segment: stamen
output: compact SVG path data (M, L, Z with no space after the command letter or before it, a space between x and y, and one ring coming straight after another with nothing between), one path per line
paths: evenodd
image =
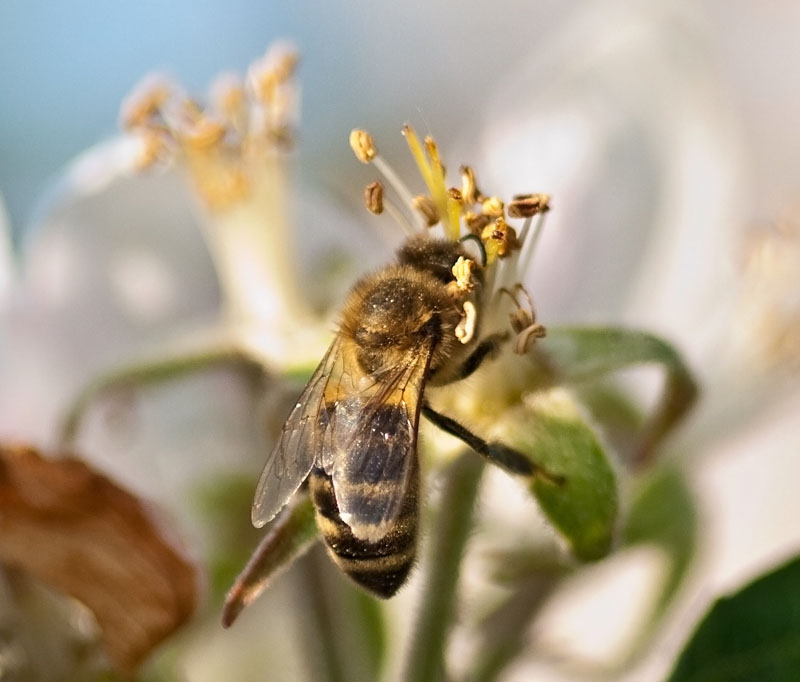
M242 137L246 132L247 119L246 96L245 89L241 79L235 74L229 73L222 75L215 80L210 90L211 101L223 120L229 125Z
M299 62L299 54L291 48L284 45L273 45L263 57L252 64L248 72L248 80L254 95L270 108L280 86L286 84L292 76Z
M366 186L364 193L364 202L367 210L376 215L383 213L383 186L379 181L375 181Z
M523 226L519 240L522 245L518 258L519 266L519 270L524 272L527 268L534 252L537 243L542 232L547 212L540 212L536 221L531 231L531 225L534 217L528 217Z
M483 214L476 214L472 212L465 212L464 217L465 221L470 232L476 236L480 236L487 225L491 222L491 218L487 215Z
M428 227L432 227L440 222L440 215L437 207L431 198L425 195L418 195L412 199L412 207L422 215Z
M405 213L393 202L385 197L384 196L383 202L385 211L398 223L406 236L409 237L419 234L419 228L410 223Z
M523 307L517 298L516 294L504 287L499 290L500 294L504 293L508 295L516 306L516 310L509 314L510 323L512 328L517 334L514 341L514 352L521 355L526 353L537 339L546 337L546 330L544 326L536 322L536 315L532 300L528 292L521 283L517 283L514 288L514 292L522 292L527 300L528 308Z
M443 226L448 237L454 240L458 239L460 228L457 220L453 223L451 216L455 210L448 207L448 197L444 179L444 169L441 163L435 143L429 136L425 141L427 154L430 158L430 163L426 156L413 129L409 123L403 126L403 133L427 187L441 219L443 218L447 221Z
M143 129L138 135L139 146L134 164L137 170L144 170L149 168L158 162L167 159L171 153L170 146L171 138L157 130Z
M139 83L128 96L124 99L120 109L120 121L123 128L127 130L149 125L154 117L158 115L164 105L172 94L172 88L166 79L160 76L148 76Z
M350 146L358 160L365 164L369 163L377 156L377 150L373 138L367 131L359 129L353 129L350 134L349 139Z
M507 208L508 216L514 218L522 217L527 218L533 217L534 215L548 211L550 208L549 204L550 198L549 194L539 193L537 194L515 195L512 201Z
M505 258L521 248L521 244L517 237L515 230L507 224L504 218L501 216L487 225L482 232L481 237L486 247L488 262L491 263L497 258Z
M477 318L477 313L475 305L471 301L467 300L463 305L464 314L461 319L455 330L455 335L462 344L466 344L473 339Z
M375 167L384 177L400 198L402 204L410 208L413 207L414 197L409 189L390 165L380 156L375 156L372 162ZM413 231L418 232L419 228ZM408 224L407 219L404 223Z
M456 281L456 286L459 291L468 292L474 289L474 282L473 271L476 263L470 259L466 259L460 256L452 269L452 273Z
M222 140L226 132L225 126L211 117L203 114L202 114L188 126L182 138L187 144L197 149L207 149L216 145Z
M349 139L350 146L358 160L365 164L372 163L399 195L402 203L411 208L415 208L415 199L393 168L379 155L373 138L367 131L360 129L353 129L350 134ZM400 223L406 233L409 233L410 226L408 221L396 207L387 208L387 211ZM418 231L412 229L412 233Z
M522 355L526 354L530 349L538 338L542 338L546 336L546 329L542 324L535 323L521 331L516 337L514 341L513 350L515 354Z
M462 187L461 191L465 205L474 205L483 199L481 194L476 185L475 173L471 167L465 165L460 168L462 179Z
M486 199L482 202L482 213L493 218L500 218L503 216L504 206L502 201L497 196L493 196Z

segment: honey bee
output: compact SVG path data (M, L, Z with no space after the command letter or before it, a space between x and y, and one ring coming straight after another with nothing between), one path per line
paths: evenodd
M306 481L316 510L316 520L333 559L356 583L380 598L392 597L405 581L415 559L419 501L419 467L416 448L420 414L468 444L471 448L513 473L531 475L538 469L527 457L497 442L487 443L457 422L433 410L424 400L425 387L447 384L467 377L488 357L496 354L503 339L499 334L480 339L477 312L481 302L484 267L471 258L461 242L420 236L409 239L397 252L397 262L358 281L347 298L336 337L290 413L259 480L252 509L252 523L259 528L272 519Z

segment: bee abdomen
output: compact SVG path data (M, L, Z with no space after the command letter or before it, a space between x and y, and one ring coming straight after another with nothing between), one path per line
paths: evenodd
M313 469L309 478L310 489L316 510L317 523L333 559L341 569L357 583L377 596L387 598L392 597L405 581L415 559L417 526L417 486L414 480L409 486L399 515L385 534L378 541L373 542L356 537L349 526L341 519L331 478L320 469ZM386 483L367 484L371 489L364 494L384 495ZM416 470L411 474L416 478Z

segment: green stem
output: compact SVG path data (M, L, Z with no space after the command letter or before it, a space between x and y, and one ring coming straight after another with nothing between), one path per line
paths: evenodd
M96 377L83 387L71 403L61 423L57 441L61 449L68 449L74 442L86 411L103 393L133 386L151 385L207 369L213 366L228 363L263 370L263 363L237 345L229 343L213 343L201 348L166 354L162 356L149 358L119 366Z
M517 590L487 618L483 626L484 640L475 661L466 678L467 682L493 682L525 647L529 626L562 575L554 573L540 575L528 581Z
M301 571L297 588L301 607L298 611L302 631L306 640L307 664L309 671L309 678L317 682L348 682L338 636L332 598L330 581L325 579L323 562L329 561L318 544L300 563Z
M453 613L461 561L472 524L472 513L484 465L480 458L472 451L467 451L457 458L449 467L442 494L436 525L431 534L428 550L427 574L420 602L420 610L413 631L404 674L402 679L408 682L438 682L443 678L445 645Z

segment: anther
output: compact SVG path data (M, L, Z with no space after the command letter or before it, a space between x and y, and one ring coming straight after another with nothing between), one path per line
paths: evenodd
M520 355L526 354L538 338L546 337L546 328L536 321L536 315L532 300L529 294L522 284L518 283L514 286L514 293L503 286L499 291L508 295L516 306L516 310L509 314L510 324L516 335L514 340L513 351ZM527 308L521 304L515 292L522 292L527 302Z
M376 215L380 215L384 211L383 197L384 191L383 186L379 181L375 181L366 186L364 193L364 202L367 210Z
M483 233L484 228L491 222L491 218L487 215L481 214L476 214L470 211L464 214L464 219L468 229L473 234L479 236Z
M475 330L477 318L477 311L474 304L470 301L465 301L463 305L463 314L461 319L455 330L455 335L462 344L467 344L472 340Z
M415 210L419 211L425 220L428 227L432 227L440 221L441 217L436 205L431 198L425 195L419 195L413 198L412 206Z
M516 195L507 207L509 217L516 218L522 217L527 218L550 210L549 202L551 197L547 194L540 193L534 194Z
M184 135L184 139L186 143L197 149L202 149L209 148L217 144L224 136L226 132L225 126L221 123L206 115L201 115L197 120L193 121L187 129Z
M359 161L366 164L371 162L377 154L377 149L371 135L366 131L359 129L353 129L350 134L349 141L352 150Z
M461 191L465 204L469 205L478 203L484 199L477 187L474 172L472 168L465 165L460 168L462 179L462 187Z
M470 259L466 259L461 255L456 262L452 269L452 273L455 278L457 289L463 292L468 292L474 290L474 284L473 271L476 263Z
M494 196L485 199L482 203L482 213L493 218L500 218L503 216L504 204L498 197Z
M153 117L157 115L171 94L171 89L164 77L156 76L149 76L137 85L134 89L124 100L121 106L120 120L123 127L128 130L147 125Z
M494 257L505 258L515 251L521 249L521 244L516 234L515 228L510 227L501 216L492 222L486 225L482 232L481 237L486 247L490 262L493 261Z

